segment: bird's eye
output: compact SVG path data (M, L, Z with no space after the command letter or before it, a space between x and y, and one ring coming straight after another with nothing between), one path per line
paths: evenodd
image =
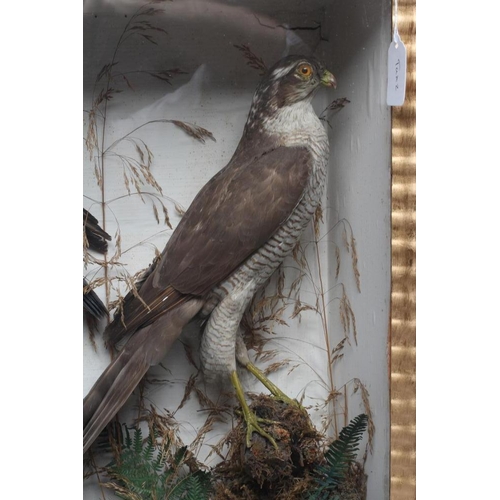
M311 76L313 71L311 66L308 64L304 64L306 63L302 64L298 67L298 73L302 76L309 77Z

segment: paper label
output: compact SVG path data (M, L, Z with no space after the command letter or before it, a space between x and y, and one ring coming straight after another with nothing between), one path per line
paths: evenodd
M406 77L406 49L397 32L395 32L393 41L390 45L388 52L388 74L387 97L387 104L390 106L402 106L405 99Z

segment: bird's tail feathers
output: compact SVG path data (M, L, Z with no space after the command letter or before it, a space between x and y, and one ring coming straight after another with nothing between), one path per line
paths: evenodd
M182 303L192 299L192 297L182 294L171 287L167 287L161 291L147 287L145 291L141 288L137 290L130 291L126 296L122 304L118 308L114 315L113 321L109 324L104 332L104 337L108 347L113 348L123 340L128 334L132 334L137 330L151 324L167 312L177 307Z
M159 363L163 358L186 324L196 315L203 305L203 300L192 298L182 302L176 307L172 308L153 323L137 331L128 341L115 359L102 374L84 399L84 452L88 449L101 432L125 403L150 367Z

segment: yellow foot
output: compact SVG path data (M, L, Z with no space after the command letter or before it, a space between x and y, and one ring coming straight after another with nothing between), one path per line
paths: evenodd
M246 442L248 448L250 448L252 443L252 433L255 432L257 433L267 440L278 450L277 444L274 438L270 434L263 430L259 423L277 424L277 422L272 421L260 418L253 412L250 409L245 399L242 387L236 372L237 371L231 372L231 380L236 392L237 397L241 405L244 419L247 427Z
M247 428L246 439L246 443L248 448L250 448L252 444L252 436L253 432L257 433L267 440L273 445L276 450L278 450L277 444L273 437L262 428L259 423L275 424L276 422L260 418L256 416L254 412L250 411L244 416Z
M276 400L297 408L302 411L306 411L306 410L296 399L292 399L285 394L280 391L278 392L280 393L272 393L272 397Z
M294 406L303 411L306 411L304 407L296 400L289 397L280 389L254 365L252 363L248 363L246 367L271 393L275 399L289 405Z

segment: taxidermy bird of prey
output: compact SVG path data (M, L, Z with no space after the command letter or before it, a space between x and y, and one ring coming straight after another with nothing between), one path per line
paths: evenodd
M96 218L85 209L83 211L84 246L88 247L89 249L103 254L107 252L108 246L107 241L111 241L111 236L100 227ZM93 318L97 320L106 316L108 312L105 306L97 295L94 290L89 288L87 280L83 277L83 307L88 319Z
M261 428L259 419L248 408L236 370L237 361L246 367L279 399L296 404L288 398L251 363L239 329L242 316L257 290L264 284L295 246L302 232L310 221L322 196L329 155L328 137L310 102L320 85L336 87L335 77L315 58L289 55L271 68L257 87L241 140L230 162L201 189L170 238L161 256L151 267L137 297L130 293L105 333L109 343L115 344L127 335L131 335L119 354L98 379L84 400L84 452L126 401L149 368L161 361L186 324L197 315L206 318L200 353L203 370L207 378L229 377L236 391L247 426L247 443L250 447L252 432L257 432L276 445L274 439Z

